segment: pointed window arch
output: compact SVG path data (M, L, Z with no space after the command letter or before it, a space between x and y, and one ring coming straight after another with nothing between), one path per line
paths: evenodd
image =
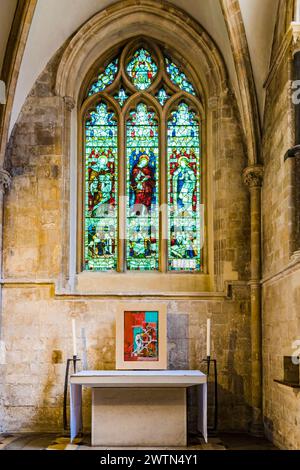
M203 268L201 236L204 222L201 216L201 100L191 78L176 59L165 53L163 47L151 42L134 40L103 64L90 80L82 103L84 172L83 185L83 250L82 269L92 271L123 271L201 272Z

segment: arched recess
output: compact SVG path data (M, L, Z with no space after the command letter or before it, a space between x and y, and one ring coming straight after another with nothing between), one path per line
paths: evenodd
M221 54L212 40L203 28L185 13L166 2L162 3L150 0L129 0L114 5L98 14L86 23L71 40L64 51L58 68L55 87L56 94L62 97L66 104L65 108L64 165L63 186L64 212L63 217L64 251L62 261L62 285L66 288L73 285L75 279L76 267L74 260L76 249L74 234L76 230L73 223L70 228L70 213L76 213L72 206L75 197L70 197L70 160L76 161L77 133L78 126L77 113L81 103L83 90L91 78L98 60L112 56L119 46L141 35L151 41L151 39L164 45L164 49L177 61L185 65L185 69L201 96L205 117L204 146L202 150L205 154L207 175L211 175L213 156L217 154L219 145L218 122L220 115L220 100L230 94L226 69ZM214 290L214 265L212 216L208 216L206 230L208 245L207 273L199 275L190 275L189 284L194 292ZM207 213L213 214L209 207L212 202L211 185L208 181L207 198L208 204ZM181 281L176 284L175 279L176 275L172 275L174 289L182 290ZM88 282L78 283L79 287L93 285L90 278ZM170 282L165 283L164 291L169 290ZM76 183L73 182L73 196L76 191ZM149 282L149 290L157 281L153 283ZM218 271L223 271L219 266Z
M176 54L178 59L186 61L188 52L188 56L193 58L193 63L187 66L195 80L202 83L206 93L206 97L217 96L227 88L227 74L223 59L217 47L206 31L195 21L184 12L165 2L161 3L151 0L129 0L125 2L119 2L98 14L86 23L77 33L69 43L63 55L58 69L55 88L56 94L63 97L67 96L77 101L80 88L88 70L90 70L98 58L121 42L142 34L148 37L160 41L170 47Z

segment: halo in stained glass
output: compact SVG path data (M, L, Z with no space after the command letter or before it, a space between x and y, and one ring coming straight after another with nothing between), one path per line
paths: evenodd
M159 203L158 199L159 185L159 153L158 124L155 118L155 114L147 108L146 104L141 103L130 113L126 128L126 144L127 168L126 172L127 218L127 230L126 237L127 243L126 258L127 270L158 270L159 250Z
M178 66L168 58L166 57L165 59L167 71L172 82L176 85L182 90L193 95L196 95L195 91L193 86L187 78L184 72L181 71Z
M168 138L167 148L168 158L168 269L172 271L199 271L201 260L201 231L200 208L200 145L199 126L194 113L190 111L187 103L180 103L176 110L172 112L168 124L167 134Z
M137 89L142 90L149 88L154 79L156 75L158 70L157 66L150 53L144 48L139 48L134 54L131 60L128 64L126 69L129 76L132 82Z
M88 96L90 96L96 93L103 91L108 86L113 83L114 80L116 76L118 69L118 58L116 58L105 68L104 72L100 73L96 82L92 84L92 85L89 90Z
M165 102L170 98L170 96L166 91L164 87L162 87L158 92L156 95L156 97L162 106L164 106Z
M118 92L114 97L119 103L122 108L124 104L128 98L128 94L127 94L125 89L122 87L121 87Z
M105 102L97 104L95 111L90 112L85 123L85 241L84 253L85 259L85 269L95 271L107 271L116 269L117 263L117 222L118 214L117 205L118 195L117 180L118 128L115 114L109 111Z

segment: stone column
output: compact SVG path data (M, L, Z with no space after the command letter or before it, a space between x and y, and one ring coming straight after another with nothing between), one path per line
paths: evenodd
M263 430L262 417L262 327L261 304L261 208L261 189L263 178L263 168L259 165L247 167L243 172L244 182L249 188L250 192L251 216L251 279L249 284L251 292L251 353L252 387L251 391L252 397L252 413L251 432L254 434L261 434Z
M3 278L3 271L2 267L3 263L3 211L4 207L3 206L4 196L5 192L9 190L11 183L11 176L7 171L0 167L0 265L1 281ZM2 281L0 287L0 343L2 339ZM2 344L0 344L0 353L2 350ZM1 362L1 356L0 358L0 364Z

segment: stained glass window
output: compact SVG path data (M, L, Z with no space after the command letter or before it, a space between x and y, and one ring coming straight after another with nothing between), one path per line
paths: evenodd
M164 106L165 102L169 99L170 95L169 96L165 89L166 88L160 88L160 89L157 94L156 97L162 106Z
M199 185L200 181L199 173L200 169L200 149L199 126L194 113L190 111L187 104L181 102L176 110L171 113L167 131L168 137L168 166L169 228L168 251L168 265L170 270L181 271L194 271L200 269L200 255L201 251L200 240L200 189Z
M196 272L202 270L201 233L202 227L200 173L201 151L199 116L196 110L197 101L195 88L189 78L170 56L166 57L158 44L154 55L144 42L138 47L134 39L131 44L125 46L128 54L120 49L118 56L101 70L97 80L92 82L87 89L88 96L96 95L83 103L82 113L86 116L84 123L84 205L83 264L84 270L99 271L155 271ZM125 207L119 208L119 182L121 191L125 182ZM167 217L163 210L160 218L160 200L167 201ZM125 226L125 242L119 243L119 231L122 235ZM189 104L188 94L193 95L193 109ZM161 174L166 175L166 184L161 179ZM166 243L162 242L162 237L167 238Z
M88 95L89 96L104 90L105 88L113 82L117 73L118 67L118 58L114 60L105 68L104 73L100 73L97 80L90 88Z
M127 244L126 257L128 270L158 270L159 248L159 196L158 192L159 186L159 158L158 125L154 114L144 103L140 103L130 114L126 128L127 178Z
M180 70L169 58L165 58L166 64L166 68L172 82L176 85L182 90L193 95L195 95L195 91L193 86L189 81L186 76L185 73Z
M97 106L95 111L90 112L86 120L85 127L85 246L85 270L106 271L116 269L117 261L117 200L118 196L117 177L118 130L116 116L107 107L106 103L100 102Z
M119 103L121 107L122 107L128 98L128 94L127 94L125 89L122 87L121 87L118 92L114 97Z
M132 59L129 63L127 67L127 72L133 83L136 88L140 90L144 90L148 88L151 84L153 80L157 73L157 66L149 52L143 48L137 50L134 54Z

